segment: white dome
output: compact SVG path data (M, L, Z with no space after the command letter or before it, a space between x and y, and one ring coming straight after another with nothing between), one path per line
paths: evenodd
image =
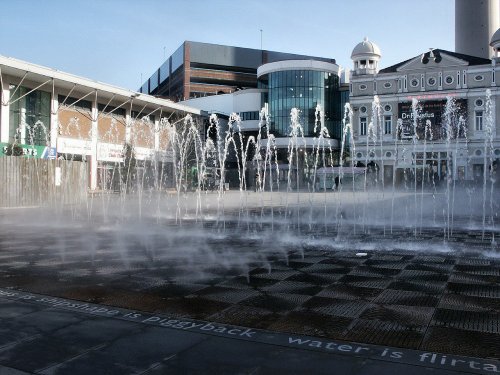
M381 53L380 49L376 44L371 41L370 41L365 37L363 41L356 45L352 52L351 56L351 60L359 56L373 55L378 57L380 58L381 57Z
M500 29L498 29L493 35L491 39L490 46L494 47L496 45L500 45Z

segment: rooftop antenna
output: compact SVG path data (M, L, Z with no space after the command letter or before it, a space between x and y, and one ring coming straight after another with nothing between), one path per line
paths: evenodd
M260 29L260 48L262 51L263 47L263 31L264 30Z

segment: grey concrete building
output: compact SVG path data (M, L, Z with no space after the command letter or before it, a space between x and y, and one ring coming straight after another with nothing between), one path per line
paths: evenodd
M486 58L492 58L492 52L489 43L493 34L500 26L500 0L455 0L455 51L459 53Z

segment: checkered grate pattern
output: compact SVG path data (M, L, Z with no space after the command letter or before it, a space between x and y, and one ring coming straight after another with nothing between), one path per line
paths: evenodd
M122 240L123 249L117 246L112 236L104 232L98 233L98 245L92 255L85 250L79 233L70 231L61 234L65 252L53 251L54 242L14 241L8 236L0 237L0 286L18 288L39 293L205 320L237 325L368 343L482 357L499 358L500 338L500 259L485 258L478 252L428 254L424 252L401 250L361 250L367 256L357 256L356 241L346 246L346 250L320 245L291 245L287 251L275 250L271 243L265 251L259 240L234 237L221 239L213 238L206 241L215 250L209 258L201 251L169 257L169 246L152 237L147 243ZM358 240L387 239L382 233L359 234ZM478 237L465 233L458 242L470 241L471 247L476 250ZM424 233L420 238L440 238L436 233ZM393 235L399 238L409 235L400 230ZM216 224L204 223L208 227Z

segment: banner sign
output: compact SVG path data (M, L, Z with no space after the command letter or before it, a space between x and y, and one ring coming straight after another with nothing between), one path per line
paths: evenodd
M56 148L49 147L45 146L35 145L15 144L22 148L22 152L24 157L30 158L47 159L55 159L57 155ZM8 147L12 144L6 143L0 143L0 157L7 155L8 151Z
M97 161L114 162L124 162L124 156L123 152L124 146L123 144L99 143L97 145Z
M57 140L57 152L59 153L79 155L91 155L91 140L85 140L72 138L58 137Z
M417 111L418 117L415 125L414 116L414 112L412 106L412 102L407 102L399 103L398 107L398 111L401 122L401 128L397 128L397 135L399 140L412 140L415 133L418 140L442 140L447 138L447 126L445 120L445 115L447 100L433 100L431 101L419 102ZM461 138L465 136L465 129L467 122L467 99L455 99L454 103L450 116L450 138L454 140L457 136ZM460 117L462 121L463 126L461 126Z

